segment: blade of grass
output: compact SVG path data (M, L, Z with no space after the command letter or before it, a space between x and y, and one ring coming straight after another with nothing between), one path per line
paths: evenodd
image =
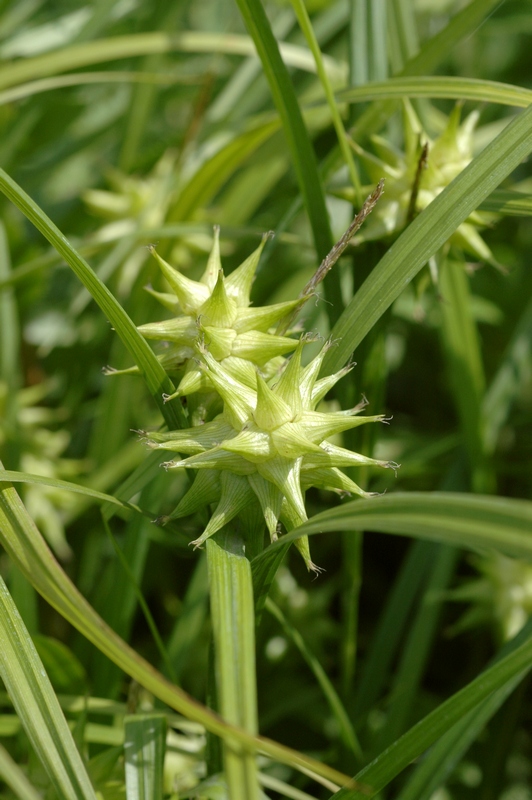
M335 96L338 103L361 103L382 99L419 98L469 100L480 102L489 102L524 108L532 102L532 91L523 87L494 81L453 76L420 76L418 77L392 77L385 81L377 81L337 92Z
M368 38L366 33L367 27L367 0L351 0L350 7L349 30L349 82L351 87L364 85L369 79L368 54Z
M449 775L482 731L486 724L520 683L527 672L521 672L495 692L475 709L467 714L440 738L425 756L399 794L397 800L428 800Z
M4 63L0 71L0 89L4 90L28 81L42 78L93 64L133 57L167 53L174 51L193 53L197 52L210 53L214 52L245 56L256 55L254 44L249 37L236 34L189 31L172 35L164 32L142 33L108 38L62 48L43 55L22 59L9 63ZM308 49L289 44L281 44L282 57L292 66L315 72L315 63ZM341 74L341 69L332 59L326 58L326 67L337 75Z
M358 173L351 149L348 143L346 133L334 95L333 89L324 65L321 51L303 0L290 0L302 31L315 60L318 75L325 94L338 140L339 146L348 169L351 182L355 190L356 204L359 208L362 203L362 191Z
M318 259L322 260L332 248L334 243L322 183L318 172L315 154L306 128L297 98L286 67L281 56L279 48L260 0L237 0L239 8L247 28L254 42L265 72L276 107L280 116L305 207L309 218ZM330 312L335 318L342 307L342 299L338 271L333 271L329 286Z
M106 494L82 485L58 479L16 471L0 469L0 481L5 482L35 484L47 486L68 491L79 494L91 499L121 507L125 509L132 510L152 520L154 515L152 513L143 510L134 504L129 503L121 500L112 495Z
M42 800L42 794L32 785L23 769L14 760L6 749L0 744L0 778L13 793L18 800Z
M396 42L394 49L399 57L394 65L394 73L403 68L404 64L410 61L415 57L419 50L419 44L415 13L414 8L411 2L403 0L391 0L389 5L390 17L389 34Z
M480 210L490 211L507 215L524 216L532 216L532 196L516 192L499 190L494 192L479 206Z
M532 522L532 501L450 492L398 492L365 500L352 501L316 515L292 532L285 535L253 559L254 570L265 570L276 561L277 553L300 536L343 530L363 530L402 535L450 544L472 549L494 549L515 557L530 558L532 553L532 540L530 533Z
M373 796L383 788L413 760L419 756L458 722L492 695L527 672L532 667L532 638L530 631L524 642L513 640L509 645L507 654L485 670L476 678L446 701L412 728L356 776L356 779L368 787L367 791L343 789L334 795L334 800L359 800Z
M126 716L124 720L124 745L126 796L127 800L162 800L163 796L164 776L164 764L167 722L165 714L140 714Z
M64 799L96 800L95 794L61 708L37 652L3 580L0 577L0 675L30 741L59 797Z
M388 50L387 43L388 25L387 0L368 0L367 21L368 19L368 40L369 44L368 53L368 66L369 80L383 80L387 78L388 74Z
M255 625L253 595L250 563L238 546L238 542L229 540L230 535L225 535L226 544L233 552L209 538L206 546L210 594L212 625L215 648L215 668L219 709L224 719L254 734L258 731L255 656ZM260 795L255 753L238 746L224 742L224 769L229 797L259 800Z
M334 372L346 363L351 354L377 321L427 261L448 239L456 229L521 161L532 149L532 105L511 122L460 174L432 203L421 212L390 248L358 291L332 330L331 338L338 341L338 345L328 351L323 364L323 374Z
M426 75L431 73L448 54L456 44L474 32L490 14L504 0L473 0L466 7L452 17L448 24L434 36L424 43L419 53L407 63L402 71L402 75ZM376 131L386 123L396 107L395 103L378 102L373 104L358 119L352 131L353 135L357 140L362 136Z
M175 392L175 388L144 338L139 334L133 322L105 285L101 282L88 264L77 252L57 227L41 209L4 170L0 169L0 189L6 196L32 223L54 247L89 291L96 302L112 324L144 376L148 387L163 416L170 428L177 428L186 426L186 419L180 402L164 403L162 394Z

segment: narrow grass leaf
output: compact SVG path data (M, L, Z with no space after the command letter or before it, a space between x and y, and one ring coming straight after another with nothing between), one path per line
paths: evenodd
M80 494L84 496L104 503L108 503L126 509L135 511L151 519L153 515L133 504L118 499L112 495L106 494L82 485L58 479L16 471L0 469L0 481L8 481L14 483L23 483L33 485L42 485Z
M163 796L164 774L164 766L167 720L164 714L139 714L126 716L124 720L124 745L126 796L127 800L162 800Z
M103 312L113 325L144 377L148 387L169 427L174 428L184 427L186 423L184 412L179 402L163 403L162 393L172 394L175 388L144 338L139 334L133 322L105 285L101 282L89 265L72 246L62 233L43 211L4 170L0 169L0 189L6 196L33 224L59 253L88 290Z
M510 216L532 216L532 196L518 192L496 190L478 207L482 210L503 214Z
M363 530L402 535L450 544L474 550L494 549L515 557L528 558L532 557L532 538L530 534L532 522L532 501L460 493L432 492L398 493L368 499L352 501L316 515L297 529L282 537L253 560L253 566L265 568L276 560L276 552L301 536L343 530Z
M0 745L0 777L3 782L13 793L18 800L42 800L42 794L32 785L23 769L17 764L3 745Z
M61 708L31 639L4 582L0 577L0 675L30 741L59 797L68 800L96 800L95 794Z
M415 10L410 0L391 0L389 7L390 23L389 28L390 36L397 41L396 47L401 59L401 63L396 66L394 71L398 71L403 68L403 65L414 58L419 49L419 43L416 20Z
M458 176L408 227L390 248L363 284L334 327L330 337L337 341L337 346L330 349L324 360L323 373L327 374L335 371L345 364L353 351L402 291L428 260L449 238L456 229L470 214L532 150L532 105L508 125Z
M399 794L396 800L428 800L449 775L481 733L485 726L527 674L528 670L519 673L461 719L441 737L425 756Z
M360 103L388 99L400 99L404 97L419 98L469 100L480 102L488 102L520 108L526 108L532 101L532 91L520 86L482 79L476 79L453 76L431 76L405 77L392 77L385 81L376 81L337 92L335 96L338 103Z
M255 657L255 625L253 595L250 561L244 555L231 552L218 544L211 537L206 544L211 604L212 627L215 647L215 668L219 709L224 719L256 735L258 729ZM244 748L224 741L224 756L225 776L230 797L259 800L260 795L255 753Z
M4 90L28 81L39 79L94 64L134 57L161 54L176 51L195 53L225 53L234 55L251 56L256 54L254 45L248 36L224 33L188 31L180 33L150 32L107 38L61 48L48 53L3 64L0 70L0 89ZM281 45L283 57L288 63L301 69L315 71L315 65L310 53L304 48L289 44ZM338 66L328 58L327 63L330 69L338 71Z
M530 632L525 642L512 648L510 653L488 668L461 690L445 701L388 748L369 765L355 776L356 780L364 784L366 790L342 789L334 795L334 800L360 800L374 796L416 758L424 752L456 723L494 693L530 669L532 665L532 638Z
M260 0L237 0L244 21L257 49L277 109L280 116L305 207L309 218L317 254L320 261L330 252L334 243L323 188L317 167L316 158L290 77ZM333 270L329 283L329 293L332 304L329 308L342 309L342 295L337 271Z
M8 287L6 291L0 293L0 329L2 333L0 340L0 380L4 380L12 393L17 386L18 369L17 365L18 359L19 335L18 319L15 296L12 289ZM0 281L9 279L12 273L11 268L11 262L6 232L4 224L0 221Z
M321 83L326 97L341 152L348 169L351 182L355 190L357 207L361 205L363 201L359 176L352 152L347 139L346 133L334 95L333 88L324 65L321 51L303 0L291 0L292 4L300 26L315 60L318 74Z

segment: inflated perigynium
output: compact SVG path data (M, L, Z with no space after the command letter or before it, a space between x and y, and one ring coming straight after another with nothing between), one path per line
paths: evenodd
M372 136L374 153L370 153L353 144L366 169L371 180L376 182L384 176L386 180L386 191L355 241L375 240L400 231L418 213L431 203L469 163L473 156L474 133L478 118L478 112L472 112L460 123L461 108L457 105L449 117L445 128L439 137L431 140L424 130L410 103L404 100L403 128L405 151L401 151L380 136ZM490 249L478 232L478 227L489 223L494 216L475 211L466 221L459 226L451 238L451 243L478 259L498 266ZM353 189L338 192L347 199L353 199Z
M215 386L209 371L201 369L195 358L195 344L199 337L203 340L212 358L223 365L224 371L251 389L256 389L257 365L267 377L271 375L280 367L279 357L294 350L297 343L293 338L276 335L270 332L280 320L302 305L302 299L256 308L250 307L250 293L261 253L268 236L264 236L260 245L242 264L227 277L223 274L219 246L219 229L215 228L214 244L204 273L199 281L191 280L176 270L152 250L161 270L174 294L148 291L177 316L170 319L140 326L139 330L145 338L168 342L170 346L160 359L165 369L182 376L175 394L170 397L188 395L198 392L212 392Z
M326 441L332 436L362 424L384 420L383 415L359 417L363 404L347 411L324 413L315 410L318 404L337 381L349 371L348 367L333 375L319 379L318 375L328 344L306 367L301 364L302 349L308 339L304 337L296 346L295 352L280 375L267 382L256 367L254 385L239 380L215 357L204 341L199 341L196 347L198 369L223 399L223 412L210 422L189 429L160 434L150 434L148 442L151 447L174 451L187 457L166 462L165 467L170 470L190 468L198 471L194 482L169 519L179 518L195 512L207 504L216 504L215 511L201 536L192 543L197 547L252 504L263 517L272 540L277 539L279 522L289 531L307 520L304 497L305 490L313 486L364 497L370 496L339 468L366 465L396 468L395 463L374 460ZM306 536L296 542L309 569L317 570L310 557Z

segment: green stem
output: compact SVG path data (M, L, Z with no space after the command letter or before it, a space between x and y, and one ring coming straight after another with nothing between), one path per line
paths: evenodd
M206 544L211 602L212 625L214 642L216 685L219 710L224 719L243 728L253 734L258 732L254 630L255 626L251 566L243 552L242 543L234 533L219 537L220 541L225 540L222 546L210 538ZM247 800L259 800L260 794L255 754L237 742L224 741L224 765L229 799L236 800L243 797Z
M362 203L362 191L358 173L348 141L346 132L341 118L331 82L324 65L321 51L303 0L291 0L292 6L297 17L299 24L314 58L316 65L318 76L323 87L330 110L333 124L335 129L342 154L349 171L351 182L355 190L356 203L359 208Z

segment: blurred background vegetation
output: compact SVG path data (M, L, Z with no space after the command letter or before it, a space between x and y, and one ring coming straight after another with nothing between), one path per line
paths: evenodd
M3 0L0 7L0 164L57 223L138 325L161 318L160 306L144 287L165 290L149 245L195 280L204 269L215 223L221 226L222 259L226 274L243 261L269 229L276 233L266 246L253 290L255 305L291 299L304 287L325 254L313 234L272 95L237 5L214 0L54 2ZM527 564L485 554L472 555L446 545L361 532L312 537L313 560L326 571L314 580L293 552L278 573L273 593L278 612L266 609L256 633L260 732L352 773L478 673L501 643L521 629L532 607L532 575ZM504 187L523 193L521 214L504 212L502 200L484 205L469 239L453 240L420 272L356 350L357 366L328 403L345 408L367 397L370 413L392 416L391 425L343 436L347 447L403 464L398 473L370 471L356 478L370 491L473 491L530 499L532 443L532 240L529 169L523 164ZM159 426L160 415L139 376L104 374L132 367L129 355L84 287L22 214L2 198L0 221L0 457L6 469L73 481L112 495L148 456L132 431ZM387 178L383 200L326 282L323 296L305 307L303 326L325 338L343 308L409 220L393 217L394 181L416 174L420 144L429 141L428 160L453 113L456 123L479 111L459 157L444 148L432 195L411 209L414 215L504 127L517 110L492 102L465 102L457 113L453 99L381 100L379 120L369 104L339 104L346 128L352 127L358 188L342 156L316 68L290 2L265 3L311 135L335 242L381 176ZM192 517L166 528L120 511L109 524L164 640L175 677L186 691L205 702L210 631L205 556L187 547L206 520ZM332 87L336 92L398 74L470 4L453 0L310 0L306 3ZM21 486L22 499L65 570L103 618L153 664L162 661L130 580L95 507L86 497L39 484ZM127 678L42 600L4 554L0 569L58 693L152 708L154 699L136 691ZM528 798L532 796L532 705L526 679L451 768L438 798ZM532 1L492 2L421 70L421 74L485 79L531 87ZM123 796L117 770L120 704L103 721L88 713L79 728L86 758L101 766L95 781L104 798ZM181 798L204 775L202 732L192 728L170 747L167 766L168 791ZM152 458L153 478L136 498L155 518L172 510L185 488L184 478L160 471ZM44 779L4 695L0 743L43 787ZM312 666L316 658L344 703L360 742L353 753ZM341 502L330 493L311 490L307 496L309 517ZM264 773L308 792L309 782L286 767L269 766ZM460 315L445 299L445 286L460 291ZM401 776L387 796L399 794L406 777ZM444 172L453 157L460 164L454 175ZM14 797L5 785L0 797Z

